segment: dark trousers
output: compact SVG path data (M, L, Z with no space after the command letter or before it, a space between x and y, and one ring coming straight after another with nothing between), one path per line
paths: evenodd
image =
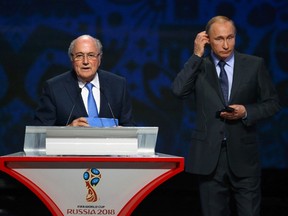
M202 208L203 216L227 216L231 215L231 212L236 212L237 216L260 216L261 189L260 184L261 181L260 176L240 178L234 175L229 168L228 164L227 155L227 151L225 143L223 143L219 160L217 167L215 171L212 175L206 176L199 176L199 185L201 204ZM230 203L231 199L235 201L235 203L232 208Z

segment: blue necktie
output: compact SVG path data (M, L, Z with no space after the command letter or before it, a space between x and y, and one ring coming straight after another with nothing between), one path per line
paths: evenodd
M88 113L89 117L98 117L98 112L95 100L93 96L92 87L93 89L93 85L92 83L88 83L84 86L88 89L89 92L88 97Z
M225 64L226 64L225 62L221 60L218 64L219 64L220 68L220 73L219 78L222 91L225 101L225 105L228 105L228 98L229 86L228 77L226 72L224 68Z

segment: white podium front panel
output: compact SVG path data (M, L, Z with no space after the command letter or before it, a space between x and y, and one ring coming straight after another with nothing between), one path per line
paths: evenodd
M1 161L0 168L4 171L24 184L34 192L46 205L54 215L126 215L130 215L139 203L155 188L160 184L178 173L183 171L184 167L184 159L180 157L158 154L152 157L66 157L44 157L10 156L0 157Z
M107 215L118 215L122 208L124 207L128 200L132 199L134 195L146 185L156 178L170 170L164 169L100 169L99 170L101 177L99 183L93 187L90 188L95 191L97 199L95 202L88 202L86 199L90 189L86 187L86 183L82 176L88 169L35 169L31 170L25 169L14 169L19 173L29 179L35 184L39 186L55 203L64 215L81 215L81 212L94 212L98 215L102 212L107 212ZM94 167L97 167L97 164L90 164Z

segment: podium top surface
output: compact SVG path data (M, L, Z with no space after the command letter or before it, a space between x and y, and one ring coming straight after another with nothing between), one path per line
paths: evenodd
M143 163L153 163L156 167L158 163L176 163L184 170L184 157L171 155L160 153L156 153L153 155L149 155L141 156L137 155L133 156L117 156L113 155L109 156L55 156L38 155L40 156L34 155L28 155L24 152L16 152L16 153L5 155L0 157L1 162L17 164L20 163L22 164L26 162L31 163L29 162L36 163L57 163L61 162L76 163L80 163L84 165L88 162L102 162L119 163L117 162L126 163L133 163L128 166L134 165L133 164L138 162ZM57 165L61 166L60 164Z
M110 127L106 128L90 127L82 127L60 126L26 126L26 133L45 133L51 136L68 137L66 136L73 137L85 137L89 136L98 137L123 137L127 138L130 137L134 137L138 134L153 134L157 135L158 133L158 127Z

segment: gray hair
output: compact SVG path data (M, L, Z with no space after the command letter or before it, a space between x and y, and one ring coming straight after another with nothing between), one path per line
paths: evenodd
M95 43L96 47L98 47L100 52L100 55L102 55L103 51L102 52L103 47L102 44L99 39L93 37L89 35L82 35L78 37L71 42L69 47L68 50L68 55L71 61L72 61L72 56L76 40L81 37L85 36L91 38Z

